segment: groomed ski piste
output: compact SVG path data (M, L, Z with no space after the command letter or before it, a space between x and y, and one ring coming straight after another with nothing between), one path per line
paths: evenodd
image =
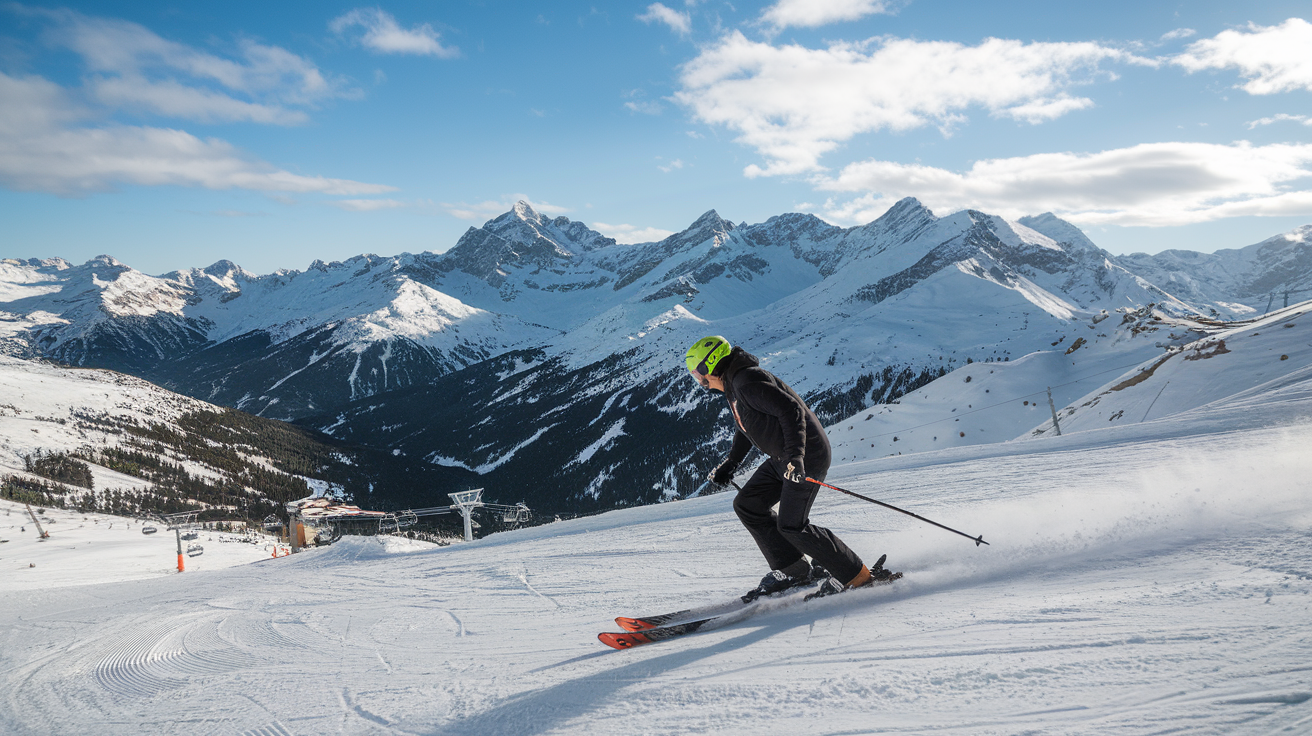
M598 632L619 630L612 618L660 613L728 599L749 589L766 570L725 493L542 525L438 549L392 539L352 538L296 556L231 567L131 580L110 559L80 558L100 584L34 586L27 557L57 546L4 528L0 556L0 733L365 734L878 734L1300 734L1312 732L1312 354L1312 319L1293 309L1224 336L1229 350L1181 350L1146 376L1116 375L1067 410L1068 431L896 456L867 456L834 466L828 481L986 538L987 547L836 492L822 492L812 516L870 559L887 552L888 566L907 575L895 584L798 604L768 601L757 614L727 626L623 652L599 645Z

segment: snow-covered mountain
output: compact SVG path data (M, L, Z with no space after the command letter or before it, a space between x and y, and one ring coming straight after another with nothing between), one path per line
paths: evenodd
M1218 315L1246 317L1308 299L1312 292L1312 225L1307 225L1243 248L1218 250L1210 254L1181 250L1166 250L1153 255L1139 253L1117 257L1115 261L1194 305L1214 310Z
M1068 350L1079 340L1090 366L1137 362L1220 327L1214 321L1189 321L1185 315L1203 310L1096 247L1079 230L1050 214L1013 221L970 210L939 217L909 198L866 226L839 229L807 214L786 214L752 225L731 223L710 210L681 232L655 243L619 244L566 217L546 218L525 203L465 234L446 254L366 255L301 271L254 276L229 263L151 278L103 256L79 267L57 260L0 263L0 337L7 352L126 370L191 395L275 418L296 419L344 439L393 450L444 467L476 471L485 485L518 489L540 508L582 509L650 502L696 491L730 435L722 404L687 380L680 358L688 342L715 332L748 349L807 397L828 421L892 400L970 362L1003 364L1039 351ZM1181 324L1171 338L1142 327L1150 315ZM1261 260L1287 269L1297 256Z
M165 390L142 379L109 370L72 368L0 355L0 495L41 505L139 515L187 510L206 511L209 520L239 518L258 521L269 514L283 515L283 503L308 496L312 487L332 487L383 508L423 505L428 496L414 490L476 479L471 472L397 458L391 452L347 445L314 431L228 409Z

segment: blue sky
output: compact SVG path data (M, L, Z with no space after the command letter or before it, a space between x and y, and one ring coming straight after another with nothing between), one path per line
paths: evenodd
M968 206L1011 217L1052 211L1076 223L1111 252L1240 247L1312 221L1312 6L1307 2L999 3L880 0L585 2L173 3L129 2L4 4L0 12L0 257L63 257L79 262L104 252L150 274L230 259L258 273L355 255L447 250L462 233L525 198L545 213L573 218L626 242L663 238L711 208L733 221L757 222L787 211L809 211L843 227L870 221L903 196L916 196L941 216Z

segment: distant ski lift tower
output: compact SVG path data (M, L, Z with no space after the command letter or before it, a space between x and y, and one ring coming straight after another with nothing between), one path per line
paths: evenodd
M472 523L471 514L473 509L484 505L481 500L482 488L448 494L452 501L454 506L459 509L464 521L464 533L465 541L472 541Z
M182 543L182 531L192 529L198 517L199 511L187 511L160 516L170 530L174 530L177 542L177 572L185 572Z

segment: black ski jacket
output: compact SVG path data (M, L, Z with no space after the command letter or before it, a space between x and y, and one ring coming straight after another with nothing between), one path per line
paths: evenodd
M735 347L725 359L726 367L720 374L725 380L725 394L737 429L726 464L735 470L745 458L752 446L784 465L798 456L804 458L809 447L827 459L829 454L829 443L819 419L794 390L776 376L759 366L759 359L739 347Z

